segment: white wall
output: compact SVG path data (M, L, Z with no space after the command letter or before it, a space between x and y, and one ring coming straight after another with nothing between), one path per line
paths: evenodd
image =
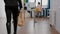
M58 32L60 33L60 10L59 8L56 12L56 23L55 27Z
M58 1L60 0L50 0L50 5L51 3L50 8L50 16L52 23L51 22L52 26L54 22L54 14L58 8L59 6L59 5Z
M51 24L55 26L56 30L60 33L60 0L51 0L50 4L51 3L50 15ZM55 16L54 12L55 13L56 11L56 17L53 16ZM56 20L55 21L55 19L56 19Z
M54 23L54 14L55 10L54 12L55 8L56 10L55 6L54 6L56 1L54 0L50 0L50 20L51 22L49 23L53 25Z
M5 17L5 13L4 2L3 0L0 0L0 17Z

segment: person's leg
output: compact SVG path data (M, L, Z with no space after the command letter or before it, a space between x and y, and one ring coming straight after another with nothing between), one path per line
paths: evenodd
M32 11L30 11L31 19L32 17Z
M32 11L27 11L30 15L32 19Z
M39 13L38 12L36 16L39 17Z
M18 14L18 7L13 7L12 11L13 10L12 12L13 16L13 21L14 23L13 22L14 28L14 34L18 33L17 32L17 26Z
M11 34L11 9L10 11L9 7L5 7L6 16L7 20L6 24L7 32L9 34Z
M39 17L37 16L37 12L34 12L34 13L35 18Z
M39 13L39 17L41 17L42 16L40 11Z

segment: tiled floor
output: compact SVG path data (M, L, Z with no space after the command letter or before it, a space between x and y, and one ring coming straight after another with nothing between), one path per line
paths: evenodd
M48 19L43 18L37 19L37 17L35 21L36 21L34 24L34 19L32 18L27 18L26 21L25 25L23 27L19 27L18 25L17 34L58 34L55 30L54 28L50 28L48 21ZM7 34L6 28L5 23L6 25L6 19L4 18L0 18L0 34ZM13 23L11 23L12 25L11 34L13 34ZM38 22L37 23L37 21L38 21ZM35 25L35 26L34 27L34 25Z

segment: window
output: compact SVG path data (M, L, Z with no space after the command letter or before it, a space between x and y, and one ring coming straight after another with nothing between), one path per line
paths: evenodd
M50 0L36 0L36 7L39 1L40 3L43 9L44 8L50 8Z
M40 3L43 9L44 8L50 8L50 0L28 0L29 3L36 2L36 7L39 1Z
M36 0L36 7L38 4L39 1L41 5L41 0Z
M42 0L42 8L48 8L48 0Z
M35 2L35 0L28 0L28 2Z

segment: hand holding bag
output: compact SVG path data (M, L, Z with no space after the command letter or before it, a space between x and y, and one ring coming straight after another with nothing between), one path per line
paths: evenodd
M24 11L25 10L21 9L18 17L18 26L20 26L20 27L24 26Z

